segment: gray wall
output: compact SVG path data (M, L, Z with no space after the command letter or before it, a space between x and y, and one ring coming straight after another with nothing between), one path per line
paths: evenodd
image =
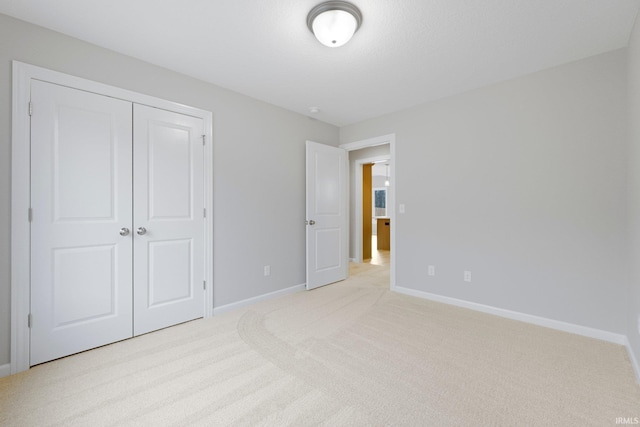
M636 357L640 359L640 336L636 329L640 311L640 122L640 27L636 25L628 50L619 50L340 129L341 144L396 133L396 203L406 203L406 214L396 214L397 285L629 335ZM304 141L308 139L335 145L339 136L336 128L223 89L2 15L0 19L0 365L9 362L10 307L10 180L11 60L14 59L212 111L214 120L215 306L220 306L304 282ZM461 276L464 269L473 270L473 282L465 285ZM429 263L437 266L437 275L430 279L424 270ZM264 279L261 266L271 264L272 276ZM630 251L632 281L626 278ZM627 246L627 223L630 228L631 244Z
M640 315L640 19L636 18L636 23L630 39L628 50L629 115L629 172L629 209L630 261L631 268L630 295L628 302L628 338L636 359L640 364L640 333L639 329Z
M214 298L216 307L304 283L305 279L304 147L306 139L337 146L338 136L337 128L198 80L187 77L0 14L0 365L10 362L10 196L11 60L17 60L211 111L214 119ZM271 265L271 277L262 276L265 264Z
M355 251L358 243L356 240L356 227L355 223L356 203L360 203L362 202L355 199L356 179L360 179L356 175L356 161L358 160L383 156L390 156L390 145L387 144L355 150L349 152L350 191L350 221L349 256L352 260L356 256Z
M624 307L627 298L626 181L627 116L626 93L626 48L483 88L340 129L341 144L392 133L396 133L396 204L405 203L406 214L396 214L396 282L399 286L617 333L626 333L628 322ZM472 271L472 283L463 283L463 269ZM427 277L426 265L436 265L436 277Z

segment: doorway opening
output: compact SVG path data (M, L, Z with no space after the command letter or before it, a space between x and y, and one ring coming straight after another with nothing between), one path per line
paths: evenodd
M391 249L390 242L391 222L388 212L388 202L390 198L390 158L362 164L362 232L363 262L369 263L373 265L384 265L389 266ZM388 150L388 146L384 145L379 147Z
M395 287L395 225L393 220L395 212L394 206L395 196L395 171L393 166L395 149L395 135L386 135L380 137L344 144L340 146L349 152L350 180L350 218L349 255L352 263L374 265L389 268L390 289Z

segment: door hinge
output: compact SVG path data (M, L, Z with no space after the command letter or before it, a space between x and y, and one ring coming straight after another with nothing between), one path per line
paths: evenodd
M28 328L31 328L32 326L32 316L30 312L28 315L27 324L28 322Z
M206 208L204 208L203 211L203 217L206 218L207 216Z
M202 135L201 138L202 136L202 145L204 146L206 143L206 135Z
M203 289L206 290L206 281L203 281Z
M31 222L32 222L33 218L33 213L32 208L29 208L28 211L28 221Z
M28 108L28 112L29 116L32 116L33 110L32 103L33 102L29 101Z

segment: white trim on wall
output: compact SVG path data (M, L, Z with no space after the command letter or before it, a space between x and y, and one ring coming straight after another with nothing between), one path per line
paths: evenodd
M638 383L640 384L640 364L638 360L635 356L635 354L628 339L629 338L625 336L625 345L632 367L634 370Z
M3 377L7 376L11 374L11 365L9 364L3 364L5 365L0 365L0 378Z
M27 321L30 305L30 230L28 218L28 212L30 205L30 150L29 146L30 136L29 99L31 74L25 64L13 61L12 87L13 91L12 104L12 155L11 230L11 334L10 369L12 374L29 369L29 332Z
M205 206L207 214L205 221L205 278L207 283L204 305L204 317L213 316L213 138L213 116L211 112L73 76L13 60L12 139L11 245L11 349L10 374L29 369L29 329L26 321L30 310L30 225L28 218L30 203L30 123L29 114L30 84L31 80L40 80L153 107L204 119L205 130ZM3 372L4 365L0 370L1 377Z
M578 335L596 339L624 346L629 357L630 363L637 379L640 384L640 365L638 360L637 360L626 335L611 332L579 325L513 311L494 307L430 293L409 288L397 286L393 290L399 293L446 304L469 309L501 317L561 331Z
M265 294L217 307L214 310L214 315L217 316L224 313L238 309L255 304L259 302L294 293L306 290L306 284L302 284Z
M390 178L390 196L388 200L388 215L391 221L391 245L390 290L394 290L396 281L396 231L397 223L395 214L396 192L396 173L395 160L396 140L395 133L371 138L342 144L338 147L345 149L347 152L365 148L372 147L386 144L390 144L390 153L389 162L391 175ZM358 220L357 211L358 203L356 203L356 224ZM361 229L360 231L360 241L362 240ZM359 231L356 228L356 237ZM360 209L360 217L363 216ZM362 255L360 251L360 261ZM358 179L355 180L357 185ZM363 184L360 181L360 186Z
M389 143L390 145L393 140L392 149L395 143L395 134L389 134L381 136L353 142L342 144L339 147L344 149L348 151L352 151L364 148L372 147Z
M398 286L393 290L399 293L450 305L469 309L493 315L566 332L613 343L625 346L628 338L624 335L602 330L551 319L481 304L435 294L404 287Z

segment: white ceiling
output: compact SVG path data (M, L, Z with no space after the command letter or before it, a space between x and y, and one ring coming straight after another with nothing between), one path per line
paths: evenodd
M386 114L446 96L626 46L640 5L640 0L353 0L363 13L363 24L352 40L341 48L327 48L318 43L306 27L307 12L322 0L92 0L0 0L1 12L200 79L339 126ZM320 112L312 116L308 107L318 107Z

